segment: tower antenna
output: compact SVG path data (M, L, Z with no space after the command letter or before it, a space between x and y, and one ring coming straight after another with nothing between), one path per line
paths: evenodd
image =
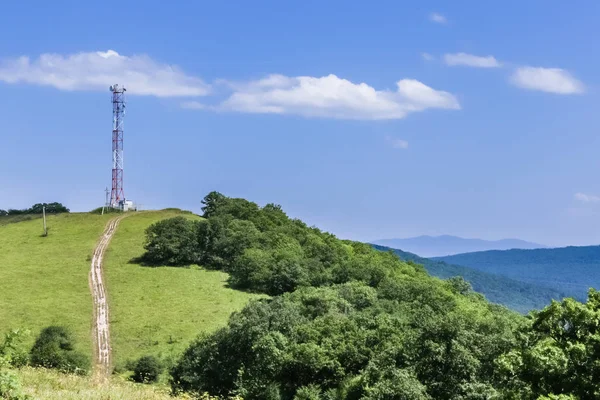
M115 84L110 89L112 96L113 125L112 130L112 185L110 203L110 207L119 207L121 201L125 200L123 184L123 127L125 112L125 88Z

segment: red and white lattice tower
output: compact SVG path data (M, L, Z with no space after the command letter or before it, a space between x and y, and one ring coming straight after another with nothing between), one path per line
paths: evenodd
M113 123L112 134L112 187L110 199L110 206L115 207L119 207L119 203L125 199L123 185L123 127L125 111L125 88L116 84L110 87L112 94Z

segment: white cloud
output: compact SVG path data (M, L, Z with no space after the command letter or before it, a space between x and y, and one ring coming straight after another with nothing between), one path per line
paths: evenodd
M424 60L427 61L432 61L436 58L434 56L428 53L424 52L421 55Z
M432 108L443 109L460 109L459 101L450 93L436 90L416 80L406 79L398 81L396 90L378 90L364 83L355 83L332 75L317 78L308 76L290 77L279 75L271 75L263 79L243 84L230 84L235 92L219 106L220 109L253 113L293 114L309 117L324 117L344 119L373 120L396 119L404 118L407 114Z
M501 64L497 61L495 57L491 56L485 56L485 57L473 55L460 52L462 53L448 54L444 54L444 60L447 65L452 66L466 66L482 68L496 68L501 67Z
M585 89L584 84L572 76L568 71L557 68L547 68L524 66L516 69L509 81L514 85L521 88L541 91L559 94L576 94L583 93Z
M403 140L390 137L386 137L387 140L393 148L400 149L406 149L410 146L409 145L408 141Z
M188 97L203 96L209 93L209 86L199 78L187 75L176 66L158 63L145 55L123 56L112 50L104 52L83 52L69 55L51 54L43 54L33 60L26 56L10 59L0 60L0 81L13 84L18 83L24 83L48 86L67 91L86 90L108 90L109 85L118 83L124 85L130 94L155 96L160 97Z
M593 203L600 202L600 197L592 195L590 195L579 192L574 195L575 199L581 202L586 203Z
M447 20L445 16L438 13L431 13L429 17L430 21L441 24L443 24L447 23Z

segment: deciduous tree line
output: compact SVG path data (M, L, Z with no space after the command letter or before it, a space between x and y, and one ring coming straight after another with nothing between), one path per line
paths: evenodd
M6 210L0 209L0 216L13 215L36 214L42 214L44 206L47 214L68 213L70 210L60 203L56 202L52 203L36 203L31 207L27 209L10 209Z
M586 304L569 299L553 303L543 310L524 317L489 302L460 277L442 281L431 277L417 264L403 262L392 253L378 251L365 244L341 240L289 217L276 205L259 206L246 200L229 198L213 191L203 201L204 219L199 221L179 217L159 222L147 230L145 262L161 265L185 265L194 263L228 272L232 287L269 294L271 298L255 301L231 317L227 326L212 334L200 336L187 350L171 371L172 390L253 399L407 399L471 399L598 399L600 393L600 294L592 289Z

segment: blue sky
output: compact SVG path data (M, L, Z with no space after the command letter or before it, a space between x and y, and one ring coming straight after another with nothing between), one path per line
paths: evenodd
M60 201L81 212L101 204L111 176L111 113L109 84L118 83L127 86L128 112L125 124L125 195L147 208L178 207L199 211L201 198L211 189L263 203L280 203L288 213L343 237L361 240L429 234L449 234L490 239L517 237L550 245L600 244L600 140L598 119L600 55L597 44L600 3L594 1L568 2L538 0L494 2L363 2L333 1L178 2L168 7L159 1L133 2L10 2L3 5L0 28L0 110L2 150L0 161L0 208L22 208L41 201Z

